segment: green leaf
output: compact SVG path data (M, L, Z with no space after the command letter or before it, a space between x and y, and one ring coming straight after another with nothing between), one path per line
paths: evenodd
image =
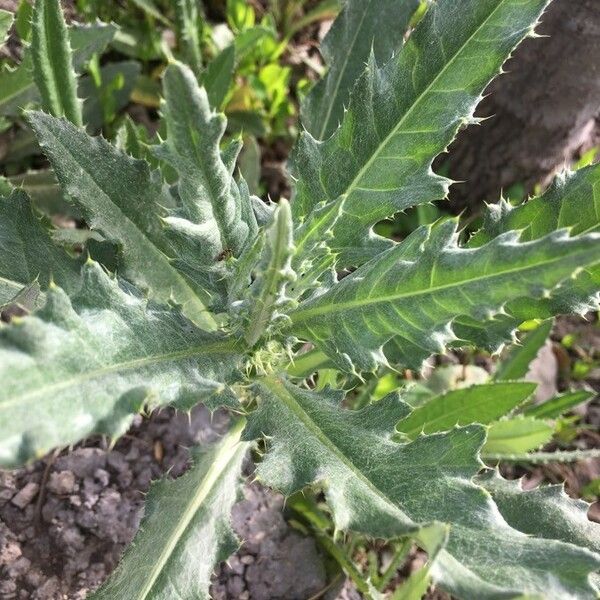
M250 205L250 199L241 192L221 156L220 143L227 124L224 116L211 111L205 89L199 87L193 74L189 68L179 63L173 63L167 68L164 78L164 87L166 102L164 108L168 134L166 143L159 147L157 155L175 168L179 175L178 189L183 209L183 215L174 215L166 219L182 238L194 240L194 247L190 250L189 264L198 263L198 268L213 268L224 252L238 257L246 246L253 241L250 234L256 230L256 224ZM184 223L180 226L180 216L193 223Z
M93 138L71 124L40 112L30 112L27 117L53 167L65 194L80 206L90 227L99 230L106 239L120 244L123 274L158 300L166 302L172 298L183 305L183 312L196 323L208 329L215 327L214 320L205 308L211 297L204 287L205 281L184 276L172 262L178 255L179 248L167 237L169 231L162 220L167 217L164 206L169 204L159 173L152 172L145 161L133 159L115 148L102 138ZM195 224L184 222L191 230Z
M380 69L371 61L356 85L340 128L325 142L317 142L307 133L301 136L293 160L293 175L298 179L293 204L294 217L298 223L322 200L333 201L346 194L345 215L335 226L332 250L339 253L341 266L358 266L393 243L375 235L370 229L375 223L409 207L445 197L450 181L432 173L432 160L447 147L460 127L473 120L472 116L482 92L516 44L529 33L547 2L542 0L439 0L433 4L399 53Z
M24 287L37 280L43 289L52 281L70 291L76 290L80 283L80 263L68 255L64 250L52 242L50 224L34 213L30 200L26 193L20 190L15 190L7 197L0 197L0 305L9 301Z
M235 53L235 46L231 44L221 51L208 65L202 78L202 82L207 92L209 102L211 106L218 110L221 106L232 82L234 69Z
M569 228L572 235L600 231L600 163L573 172L567 171L557 176L544 194L515 207L503 200L494 205L488 205L484 218L484 226L469 240L469 246L474 247L480 246L503 232L511 230L521 230L521 240L527 241L539 238L559 228Z
M244 335L247 343L251 348L265 334L273 320L277 318L277 310L280 310L289 302L285 295L286 284L296 276L291 269L291 258L294 252L291 213L289 204L285 199L281 199L274 213L272 223L266 229L264 233L265 239L259 261L254 274L254 280L248 291L248 317Z
M32 103L39 102L39 93L32 77L33 62L30 48L26 48L23 60L16 69L0 71L0 115L14 115L19 113L21 109ZM116 25L97 23L92 25L75 25L68 28L70 44L72 51L73 66L76 72L80 72L93 55L102 51L114 36L117 30Z
M217 564L235 551L239 544L230 526L230 512L237 497L243 459L250 445L239 440L244 421L239 421L222 440L211 449L193 451L193 464L189 471L175 480L164 479L152 484L146 498L143 520L138 533L113 575L96 593L90 596L90 600L153 600L178 598L182 600L209 600L211 576Z
M430 354L443 351L450 341L473 342L462 334L459 338L453 330L453 322L460 314L482 323L493 322L511 300L522 298L539 298L553 293L556 286L573 275L580 268L600 262L600 247L596 233L569 239L565 232L557 232L529 243L519 243L514 232L504 234L478 249L463 249L458 246L455 224L451 219L429 226L421 227L399 245L385 252L343 279L327 292L303 303L290 314L293 334L313 342L342 368L372 370L379 364L385 364L387 359L417 368Z
M261 157L262 153L261 148L256 138L251 135L245 135L243 139L243 148L240 154L238 168L239 168L240 176L244 178L248 186L250 194L260 194L260 183L262 166L261 163Z
M12 25L14 17L13 13L5 10L0 9L0 47L5 43L7 38L8 32Z
M491 455L506 454L510 455L522 453L537 449L551 440L554 432L553 427L541 420L530 417L519 416L514 418L494 422L489 428L486 443L483 450L484 456Z
M169 28L171 25L169 21L159 10L156 6L153 0L131 0L135 5L152 18L156 19Z
M333 18L340 12L340 0L319 0L315 7L306 10L302 16L289 24L289 29L286 37L289 39L302 29L315 22Z
M471 481L481 467L477 454L485 438L484 428L477 425L454 429L447 433L422 436L410 443L400 444L390 440L391 425L406 415L409 409L392 394L360 411L349 411L340 406L342 395L334 392L315 393L274 378L266 378L257 383L258 409L250 415L244 439L266 436L269 450L256 470L258 479L288 495L315 481L324 486L337 529L350 529L372 537L390 538L422 530L418 527L436 522L450 526L447 545L440 551L430 570L435 582L456 596L469 599L513 598L522 594L541 595L548 598L596 598L587 575L600 566L600 556L566 543L524 535L507 524L486 492Z
M520 481L509 481L502 478L496 470L490 470L476 477L476 482L490 492L503 517L513 527L526 534L570 543L600 554L600 524L590 521L587 516L589 504L581 500L572 499L567 496L562 485L547 485L526 491L522 489ZM537 515L534 520L531 515Z
M201 46L202 24L202 19L199 13L197 0L176 0L174 4L177 38L180 50L182 54L183 61L191 67L198 78L201 74L203 69ZM213 106L219 106L214 103Z
M117 148L138 159L145 159L151 166L156 167L160 162L151 154L151 141L152 137L144 125L135 123L127 114L116 133L114 143Z
M523 379L528 372L530 363L534 360L540 350L545 343L549 336L553 326L553 320L548 320L540 325L531 332L524 336L520 344L513 346L507 356L500 363L494 374L495 381L504 381Z
M416 571L411 572L407 579L398 587L394 591L390 596L390 600L421 600L426 594L432 579L431 570L440 552L447 543L448 528L435 524L431 526L422 528L418 537L420 544L426 548L428 553L428 560L426 564Z
M90 262L83 267L81 289L69 299L62 289L52 286L46 293L46 304L39 312L0 328L0 428L0 465L13 466L43 455L53 447L72 444L91 434L105 434L114 438L124 433L134 415L146 405L150 408L171 403L187 410L200 401L213 402L212 406L229 402L227 381L233 377L239 360L234 340L199 331L174 308L148 305L147 301L120 287L98 264Z
M254 7L246 2L245 0L227 0L226 5L226 14L228 22L234 31L240 31L253 26L255 22L255 14Z
M396 430L412 439L423 433L427 434L451 429L457 425L467 425L473 423L487 424L507 414L527 400L535 390L536 384L529 383L511 382L512 383L493 383L473 386L449 391L444 394L433 397L422 406L418 407L396 425Z
M91 77L81 77L78 88L80 97L85 98L83 106L84 121L89 132L93 133L99 130L103 125L111 122L119 112L129 103L131 94L140 72L141 66L137 61L121 61L107 63L100 68L100 84L97 88Z
M319 350L313 349L294 357L293 362L290 363L286 369L286 373L291 377L295 377L303 379L320 369L334 367L334 363L322 352Z
M329 243L334 234L332 230L344 211L345 197L341 197L338 201L331 203L323 203L315 208L303 223L296 230L294 238L296 248L292 263L292 268L297 274L297 281L290 285L290 294L295 298L299 298L310 290L333 283L336 279L335 275L336 255L330 250ZM323 274L329 272L329 281L325 284Z
M77 85L73 65L72 54L65 22L59 0L36 0L33 12L32 23L32 37L31 50L33 70L33 77L41 96L43 109L56 117L64 116L76 125L82 125L82 103L77 97Z
M21 0L15 14L15 29L22 42L29 41L31 30L31 20L33 11L33 7L28 0Z
M489 206L484 221L484 226L469 242L470 247L479 246L498 234L510 230L521 230L521 240L533 240L538 239L556 228L569 228L572 235L600 231L600 165L596 164L574 172L566 172L557 177L549 188L544 194L514 208L503 200L497 205ZM600 288L600 265L583 265L576 278L550 298L533 301L522 300L509 305L509 310L514 316L513 321L522 321L528 318L547 318L555 314L574 312L583 313L600 308L600 300L598 292ZM493 331L481 332L482 336L492 336L497 332Z
M574 407L593 398L595 393L585 390L577 390L558 395L540 404L526 407L523 411L525 415L543 419L550 419L557 418Z
M301 109L301 119L305 128L316 140L327 139L337 128L342 119L353 86L361 74L372 50L379 65L385 63L401 45L411 16L418 6L418 0L347 0L343 9L325 37L319 48L329 68L324 78L318 82L307 96Z

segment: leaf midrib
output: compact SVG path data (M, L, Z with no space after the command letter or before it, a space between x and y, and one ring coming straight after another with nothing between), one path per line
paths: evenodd
M331 95L331 100L329 103L326 113L322 122L320 131L317 139L321 140L324 134L327 130L337 95L351 56L355 45L361 31L368 9L371 4L372 0L368 0L363 7L363 14L349 48L345 55L341 68L338 72L338 77ZM349 11L349 5L347 8Z
M404 523L409 522L413 523L413 520L405 513L383 492L369 479L362 472L330 439L325 433L295 399L282 383L273 377L267 377L260 381L270 392L282 401L285 405L328 451L330 455L334 456L360 480L365 485L378 497L384 501L399 517ZM419 527L415 524L415 530Z
M500 0L496 6L483 21L467 39L457 50L448 62L447 61L443 67L434 78L418 96L415 100L386 137L378 146L376 151L372 154L343 193L351 194L357 186L361 179L370 168L379 155L383 148L385 148L391 139L401 128L407 119L425 96L429 94L433 87L450 66L453 66L456 59L473 40L478 33L485 27L501 6L505 4L507 0Z
M211 343L206 343L201 346L196 346L182 350L159 354L151 355L102 367L78 374L68 379L45 386L5 400L0 400L0 410L31 400L41 395L56 393L68 388L77 386L87 381L103 377L112 373L131 370L146 366L201 356L211 353L234 352L238 343L236 338L231 338Z
M245 453L246 445L239 442L245 425L245 419L241 418L225 436L220 443L216 457L202 479L201 484L198 488L196 493L190 500L177 525L168 539L158 557L154 562L144 586L137 597L140 600L144 600L152 593L152 589L191 522L221 477L226 471L231 461L240 451Z
M563 261L566 257L564 256L558 256L551 259L534 263L534 264L516 268L503 270L487 275L483 275L475 278L465 279L441 285L406 293L398 293L386 296L375 298L367 298L338 303L333 303L297 311L289 315L292 323L304 322L307 318L319 315L376 304L399 301L408 298L431 294L448 289L494 278L538 268L557 262ZM586 268L596 263L600 262L600 257L595 262L586 264ZM567 258L571 256L567 254Z
M201 173L202 184L209 194L210 198L211 216L219 235L221 249L230 247L230 241L221 221L221 216L217 210L217 206L224 200L228 200L218 196L215 198L214 190L210 183L211 179L206 170L205 161L200 150L199 145L198 133L195 128L198 125L193 122L188 112L185 112L183 116L187 128L190 132L194 157L195 159L189 167L190 179L194 179L194 172L197 168ZM173 144L174 151L180 158L183 164L189 163L187 157L179 152L179 148ZM207 117L209 123L214 114Z

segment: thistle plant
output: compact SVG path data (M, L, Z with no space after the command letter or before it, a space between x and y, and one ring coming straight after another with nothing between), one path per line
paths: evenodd
M24 113L68 200L78 207L90 229L118 248L118 268L110 273L92 253L77 256L56 245L50 224L38 215L25 193L17 188L0 200L0 300L17 310L0 329L0 463L9 469L95 434L114 440L126 432L137 412L168 406L187 412L198 403L231 410L231 429L214 448L193 454L193 465L180 479L154 482L148 495L141 529L113 576L92 596L97 599L208 598L211 573L238 545L228 520L239 490L243 457L259 445L255 478L287 496L307 488L324 492L336 530L385 540L410 539L429 554L425 574L458 598L597 598L600 532L587 518L587 504L567 498L561 486L526 491L481 462L489 430L526 401L533 391L513 361L511 376L415 404L406 389L395 390L355 411L345 405L346 387L320 384L324 369L334 370L344 382L362 380L387 370L420 369L425 360L452 347L475 346L495 351L512 341L521 322L598 309L600 282L600 167L592 166L560 175L546 192L515 208L505 201L488 207L482 229L469 238L452 217L418 228L400 243L377 235L373 228L380 221L416 205L444 200L452 181L432 171L433 159L444 152L461 127L478 122L473 114L485 88L520 41L533 33L548 0L436 0L408 36L403 36L418 5L414 0L348 1L323 43L328 72L307 97L303 110L305 129L298 139L290 163L293 197L273 205L252 196L235 169L240 140L224 141L225 117L215 112L193 69L173 61L163 77L165 140L144 149L157 167L136 156L136 139L117 146L82 129L68 37L57 0L35 3L32 67L44 110ZM537 422L536 411L522 418Z

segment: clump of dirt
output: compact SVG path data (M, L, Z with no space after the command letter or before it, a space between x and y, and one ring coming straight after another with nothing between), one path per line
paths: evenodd
M211 594L214 600L304 600L316 594L326 586L326 574L321 557L317 554L314 541L291 529L283 517L283 496L269 492L260 486L253 484L244 489L244 500L235 505L232 514L233 527L244 542L239 552L222 565L212 587Z

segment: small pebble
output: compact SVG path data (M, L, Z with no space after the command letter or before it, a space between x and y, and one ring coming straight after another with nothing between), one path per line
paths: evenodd
M68 471L53 472L50 476L47 486L49 491L57 495L67 495L73 493L75 486L75 477L72 471Z
M11 503L19 508L23 509L30 504L37 494L39 490L39 485L34 482L29 482L12 498Z
M96 481L100 483L101 486L106 487L107 487L110 481L110 476L108 472L106 470L99 468L94 473L94 477Z

